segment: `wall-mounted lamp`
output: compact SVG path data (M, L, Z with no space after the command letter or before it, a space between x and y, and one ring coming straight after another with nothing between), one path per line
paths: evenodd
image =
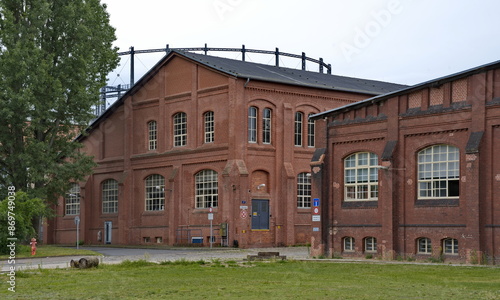
M261 184L257 186L257 189L261 189L261 188L266 186L266 184Z

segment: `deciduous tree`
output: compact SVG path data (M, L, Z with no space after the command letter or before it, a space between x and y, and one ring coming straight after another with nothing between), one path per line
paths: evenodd
M0 187L15 186L17 191L26 191L30 198L54 199L68 188L68 182L81 180L90 173L94 164L92 158L82 152L81 145L73 141L88 125L93 117L93 107L99 100L99 89L105 85L107 74L118 65L117 49L112 46L116 32L109 22L109 16L104 5L98 0L0 0ZM0 193L0 200L5 196Z

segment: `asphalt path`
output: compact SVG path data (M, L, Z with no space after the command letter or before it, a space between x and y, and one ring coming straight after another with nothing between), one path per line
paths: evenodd
M193 261L202 260L208 261L217 259L222 260L230 260L241 261L247 258L248 255L256 255L260 252L276 252L287 257L287 259L304 259L309 258L309 252L307 247L258 248L247 249L231 248L180 248L158 249L130 248L110 247L80 247L80 249L92 250L101 254L100 259L100 263L111 264L119 263L125 260L145 260L155 262L185 260ZM1 272L8 272L11 267L15 266L16 271L29 269L48 268L68 268L71 260L78 260L85 256L65 256L61 257L43 257L15 259L15 263L11 263L7 260L0 260Z

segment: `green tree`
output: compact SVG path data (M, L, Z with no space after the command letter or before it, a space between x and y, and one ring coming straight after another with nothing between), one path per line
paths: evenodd
M9 201L6 199L0 202L0 240L2 241L0 244L0 254L5 254L10 253L6 242L8 237L13 237L17 238L16 246L22 243L28 244L30 239L36 236L32 220L34 218L45 217L50 216L51 213L42 199L36 198L31 198L24 192L16 192L14 205L9 205ZM12 231L13 235L9 235Z
M81 180L90 173L94 165L93 159L83 152L80 144L74 141L75 137L82 133L93 117L93 107L99 101L99 89L106 84L106 75L118 65L117 49L111 45L115 39L115 30L109 23L109 14L99 0L0 0L0 188L4 193L0 195L0 199L5 198L5 187L14 185L17 191L26 191L30 198L38 198L50 201L63 194L68 187L68 182Z

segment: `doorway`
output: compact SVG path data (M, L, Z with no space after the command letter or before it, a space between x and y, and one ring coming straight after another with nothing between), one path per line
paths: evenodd
M112 236L112 222L110 221L105 221L104 226L104 240L105 244L111 244Z
M259 199L252 199L252 230L268 230L269 228L269 219L270 215L269 210L269 200Z

